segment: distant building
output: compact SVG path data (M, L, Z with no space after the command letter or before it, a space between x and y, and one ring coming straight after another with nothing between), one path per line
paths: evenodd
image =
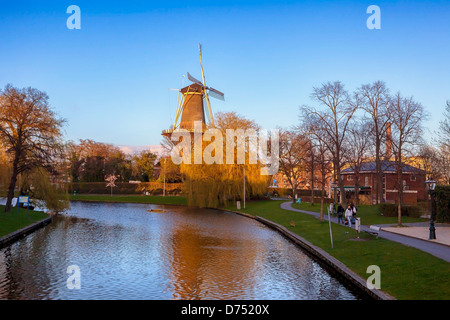
M356 167L352 166L340 171L344 182L347 199L354 199L356 192L359 192L359 196L361 203L370 204L376 204L376 165L375 161L371 161L362 163L359 172L359 186L355 192L355 168ZM426 200L426 191L425 187L426 173L425 171L409 164L403 164L402 169L402 174L403 202L406 204L415 204L419 200ZM398 199L398 180L397 176L396 163L393 161L381 160L382 180L382 198L384 202L391 203L395 203Z

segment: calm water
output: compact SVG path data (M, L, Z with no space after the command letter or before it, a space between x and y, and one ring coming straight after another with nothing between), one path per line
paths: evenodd
M89 203L76 202L65 216L55 217L53 223L9 247L0 250L0 299L217 299L356 299L355 295L298 248L276 232L250 219L233 214L213 210L154 205ZM71 265L78 265L81 271L81 290L71 290L67 288L67 268ZM168 210L164 213L146 212L151 208Z

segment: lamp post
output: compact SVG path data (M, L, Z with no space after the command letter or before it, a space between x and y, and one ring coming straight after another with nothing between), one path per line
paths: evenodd
M336 211L337 205L337 187L338 185L336 181L333 181L335 182L331 182L333 183L331 184L334 191L334 204L333 213L337 212Z
M434 223L433 214L433 200L434 192L436 185L436 181L435 181L431 178L429 178L425 183L428 191L430 195L430 219L429 236L429 240L431 240L436 239L436 235Z
M166 188L166 160L168 159L164 158L164 175L163 190L163 195L165 198Z
M246 193L245 191L246 187L245 170L245 164L243 167L243 207L245 210L246 206Z

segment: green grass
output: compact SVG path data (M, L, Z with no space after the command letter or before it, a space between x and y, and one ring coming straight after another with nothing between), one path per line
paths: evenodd
M376 238L365 233L359 235L359 241L354 241L358 236L355 230L344 226L332 224L334 248L331 248L328 222L321 222L316 218L307 214L280 209L281 201L259 201L257 202L247 202L246 209L241 211L253 215L262 217L280 224L304 238L313 244L323 249L346 265L366 280L371 275L366 273L367 267L371 265L378 265L381 270L381 290L399 299L405 300L450 299L450 264L443 260L422 251L380 238ZM229 210L237 211L235 207L230 207ZM291 221L295 223L295 228L290 225ZM301 209L308 208L307 203ZM314 205L320 209L321 205ZM368 209L367 216L371 214Z
M134 203L158 204L181 205L186 205L187 201L186 197L180 196L155 196L133 195L77 195L70 195L70 201L83 201L106 202Z
M29 225L44 219L49 216L43 212L30 210L28 213L28 219L26 218L27 210L20 208L19 210L19 214L17 217L17 208L12 208L10 212L6 213L4 211L5 206L0 205L0 237L2 237L16 231L21 229Z
M358 207L357 216L361 218L361 225L371 225L388 224L397 225L398 221L398 217L387 217L380 214L379 210L377 205L360 205ZM320 203L316 203L313 205L310 203L304 202L299 204L295 203L292 206L297 209L316 212L320 212ZM418 218L403 216L402 219L402 223L423 222L429 219ZM328 211L328 204L324 208L324 214L326 215Z

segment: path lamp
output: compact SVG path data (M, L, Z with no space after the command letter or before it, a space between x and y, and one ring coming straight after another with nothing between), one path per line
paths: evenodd
M425 180L426 187L430 196L430 219L429 236L429 240L436 239L436 235L433 217L433 200L434 192L436 185L436 181L435 181L431 178L429 178L426 182Z

